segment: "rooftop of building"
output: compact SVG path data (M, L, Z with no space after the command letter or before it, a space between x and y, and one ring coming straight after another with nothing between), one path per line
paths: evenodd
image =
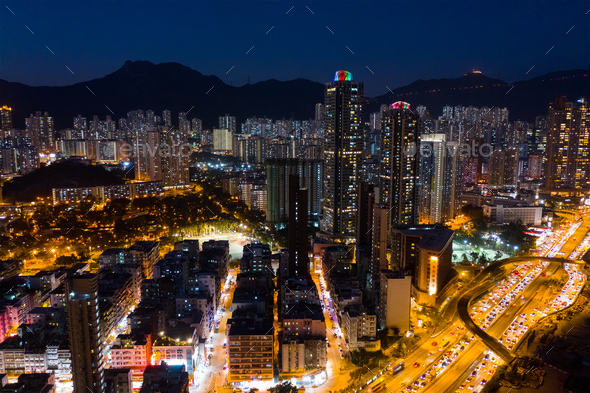
M413 226L398 226L395 230L406 235L420 237L420 240L416 243L418 248L435 252L439 252L443 250L447 244L451 241L454 234L454 231L441 225L417 225Z
M312 304L306 305L299 305L299 304L289 308L288 312L283 314L283 320L308 319L316 320L325 321L321 306Z
M127 251L127 249L123 248L110 248L112 249L108 249L102 252L100 256L110 256L122 253Z
M245 335L272 335L273 325L272 320L267 318L263 319L254 320L245 318L232 318L228 320L229 327L228 336Z
M116 339L119 344L113 345L112 349L118 349L127 347L124 342L133 342L134 345L147 345L148 340L149 336L143 333L139 332L134 332L130 334L119 334Z

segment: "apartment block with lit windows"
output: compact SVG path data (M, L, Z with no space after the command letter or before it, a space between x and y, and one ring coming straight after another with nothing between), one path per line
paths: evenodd
M546 181L545 187L550 190L563 191L578 189L590 189L590 109L587 96L574 102L567 102L567 97L562 97L555 100L549 107L547 144L546 151L547 156Z
M230 368L227 379L229 383L236 383L256 380L259 381L269 381L274 378L273 371L273 353L274 337L272 320L268 319L261 320L245 319L230 319L228 322L227 337L228 347L228 356Z
M337 71L333 82L326 83L324 98L324 113L323 118L325 126L326 143L324 153L324 192L323 215L320 227L323 237L345 241L352 240L356 233L358 186L360 179L361 162L364 143L363 116L364 100L364 83L354 81L351 73L347 71Z

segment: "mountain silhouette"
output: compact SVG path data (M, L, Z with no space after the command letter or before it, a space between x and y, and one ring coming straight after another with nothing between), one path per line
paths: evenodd
M48 112L53 117L56 130L73 127L73 117L80 114L90 119L97 114L102 121L109 114L115 120L126 116L127 112L135 109L154 110L159 115L163 109L171 109L173 124L178 123L178 112L188 112L188 119L196 117L203 119L203 128L214 128L218 126L218 116L228 113L236 117L238 124L251 116L265 116L275 119L290 118L302 120L313 118L315 103L323 102L324 84L304 79L285 81L269 80L237 87L228 85L216 76L206 76L195 70L177 63L154 64L147 61L127 61L120 69L104 77L68 86L30 86L0 79L0 105L12 106L14 128L24 128L24 119L36 111ZM511 84L479 74L472 73L452 79L419 80L377 97L366 99L365 118L371 113L379 110L380 105L402 100L414 105L425 105L432 116L439 116L444 105L484 106L509 107L511 120L519 119L533 121L535 116L546 115L549 103L559 96L565 96L573 100L588 94L588 70L574 70L549 73L540 77Z

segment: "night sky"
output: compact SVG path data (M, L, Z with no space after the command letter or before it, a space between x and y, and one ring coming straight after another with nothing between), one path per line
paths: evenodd
M351 70L355 79L365 82L365 95L372 96L386 93L386 84L392 89L420 79L456 78L474 68L491 77L499 77L508 82L531 78L553 71L588 68L590 39L590 1L414 1L410 2L388 1L365 2L235 1L196 2L184 1L89 1L46 1L40 2L0 1L0 79L32 85L67 85L101 77L120 68L126 60L147 60L155 63L178 62L207 75L214 75L235 86L271 79L285 80L305 78L320 82L328 82L337 69Z

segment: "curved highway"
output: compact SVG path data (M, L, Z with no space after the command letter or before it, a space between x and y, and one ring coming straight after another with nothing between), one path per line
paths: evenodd
M486 346L492 350L509 363L514 359L514 355L501 344L478 326L472 319L469 314L468 309L470 303L473 298L488 289L481 287L495 269L510 264L534 260L538 261L557 262L561 264L568 263L582 265L586 264L585 262L573 260L565 258L537 257L514 257L497 261L484 268L476 278L464 289L464 293L460 296L456 307L458 315L467 328L476 336L481 339Z

